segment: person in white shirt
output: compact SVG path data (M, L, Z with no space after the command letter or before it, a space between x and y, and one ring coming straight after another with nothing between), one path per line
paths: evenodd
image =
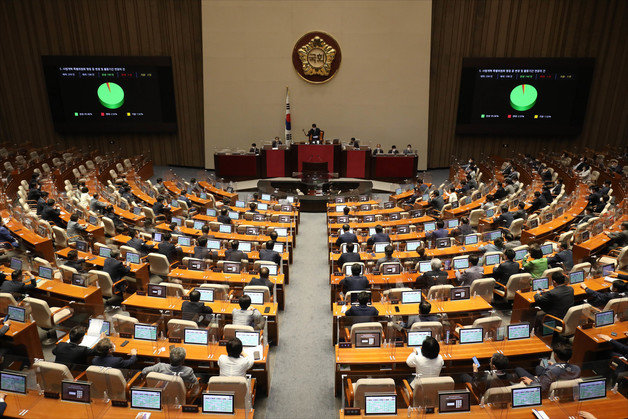
M254 359L253 357L242 352L243 346L239 338L233 338L227 342L226 348L227 352L227 355L221 355L218 360L218 363L220 372L220 376L233 377L244 377L249 369L254 365Z
M442 356L439 354L440 346L437 340L432 337L427 337L423 342L420 351L416 349L407 357L406 364L410 367L414 367L416 370L416 376L415 381L424 377L435 377L439 376L444 363Z
M451 187L449 191L448 198L448 203L452 203L458 201L457 193L455 192L455 188L453 187Z
M85 208L89 208L90 206L90 202L92 197L89 193L89 189L86 187L82 187L80 192L79 199L79 205Z

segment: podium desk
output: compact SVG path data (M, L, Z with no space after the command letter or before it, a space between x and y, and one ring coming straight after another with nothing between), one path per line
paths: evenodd
M286 177L291 176L290 167L290 160L288 157L289 151L286 145L275 149L269 146L264 146L261 151L261 178Z
M348 148L342 151L342 167L340 171L342 177L366 179L370 178L370 167L371 149L368 147L362 147L359 149Z
M215 169L217 177L232 179L254 179L260 177L260 156L253 153L234 154L230 153L214 153L214 159Z
M341 155L340 157L341 148L340 144L296 144L291 146L292 157L291 160L293 163L292 172L302 172L303 162L310 162L315 163L326 162L328 173L338 172L340 169Z
M374 156L371 160L371 176L373 179L390 180L395 180L411 178L415 178L417 173L418 157L416 154L412 155L403 155L380 155Z

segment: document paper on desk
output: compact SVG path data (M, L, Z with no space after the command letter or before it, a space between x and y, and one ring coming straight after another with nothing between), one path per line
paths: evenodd
M257 345L259 346L251 347L243 347L243 352L248 355L253 357L254 360L261 360L264 349L262 345Z
M86 334L81 341L80 346L83 346L91 348L99 341L103 325L103 319L90 319L89 327Z

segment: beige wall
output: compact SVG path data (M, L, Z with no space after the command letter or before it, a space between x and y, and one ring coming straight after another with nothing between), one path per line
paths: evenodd
M429 89L431 19L432 0L384 1L338 0L334 1L202 0L204 99L205 153L206 167L213 168L213 154L215 150L225 148L248 148L252 141L259 143L278 135L283 138L284 126L285 88L289 85L291 96L293 140L303 139L302 130L315 123L326 132L326 138L360 138L363 144L381 143L385 149L394 144L401 148L410 142L419 152L419 169L426 168ZM342 53L342 64L336 76L328 83L321 85L310 84L300 78L292 67L291 55L295 42L304 34L315 29L331 34L339 43Z

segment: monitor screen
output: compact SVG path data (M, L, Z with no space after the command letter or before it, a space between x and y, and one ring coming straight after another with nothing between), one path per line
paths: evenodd
M407 334L408 343L407 344L408 347L418 347L422 346L424 340L428 337L432 337L432 331L408 331Z
M468 257L464 257L460 258L454 258L453 261L453 269L459 270L462 269L467 269L469 266L469 261Z
M447 220L446 223L447 228L454 228L458 227L459 223L459 220L457 219L449 219L451 220Z
M202 398L202 412L208 414L235 414L234 401L234 394L222 393L217 393L213 392L211 393L203 393Z
M86 242L82 241L76 241L75 244L77 250L83 252L87 252L88 250L88 245Z
M372 236L372 235L376 234L376 229L374 227L370 227L369 229L369 233L368 234Z
M288 235L288 231L287 228L274 228L274 230L280 238L281 237L285 237Z
M229 218L234 219L239 219L239 213L235 211L229 211L228 214Z
M512 388L512 407L514 408L534 406L541 405L541 386L534 386L535 387Z
M601 269L602 275L603 276L609 276L615 269L615 265L613 264L605 264L607 265L602 265Z
M396 229L396 234L408 234L410 231L410 227L407 225L403 225L405 226L397 226Z
M373 244L373 251L376 253L383 253L385 249L390 243L386 242L379 242Z
M85 403L90 403L90 387L91 383L86 382L63 380L62 383L62 389L61 396L62 400L67 401Z
M295 197L293 196L287 196L286 199L289 203L294 203L295 201Z
M239 339L244 347L255 347L260 345L260 332L250 332L246 331L236 330L235 333L235 337Z
M99 247L99 256L102 257L107 258L111 257L111 249L107 247L101 247L103 246Z
M140 255L136 253L131 252L127 252L126 255L126 261L133 264L139 264L140 262Z
M200 301L205 302L213 302L214 300L214 290L209 288L203 288L200 287L195 289L200 293Z
M422 299L422 295L421 291L402 291L401 294L401 300L402 304L415 304L420 303Z
M419 264L419 271L420 273L424 273L430 271L431 271L431 261L420 261Z
M251 299L251 304L254 305L263 305L264 303L264 292L252 291L244 291L244 294L249 296Z
M423 194L422 196L422 200L425 201L429 201L429 194L425 193L427 194Z
M613 309L608 311L604 311L596 313L595 314L595 327L601 327L609 325L612 325L614 322L614 313Z
M439 413L464 412L470 411L470 391L438 391L439 403Z
M270 194L262 194L261 196L261 200L264 201L271 201L272 199Z
M279 253L283 253L284 251L284 245L281 243L275 243L273 249L275 251Z
M130 392L131 402L131 408L136 409L161 410L161 390L157 389L136 388L132 388Z
M149 283L147 289L147 296L152 297L165 298L167 294L167 290L165 285L153 284Z
M207 199L207 193L203 192L202 191L199 195L200 198L203 199Z
M173 199L172 201L171 199L170 205L175 208L179 207L179 201L178 203L177 199ZM176 219L175 221L172 221L176 223Z
M553 253L553 244L549 243L545 244L544 243L541 247L541 250L544 256L549 254Z
M400 274L401 272L401 264L397 262L392 262L394 263L385 263L380 266L380 267L382 274L389 275L393 275Z
M204 267L205 264L203 260L195 259L189 259L188 262L188 269L193 270L199 271L204 270L205 266Z
M355 348L367 348L380 347L381 345L381 332L355 332Z
M50 267L44 266L40 266L38 269L38 276L45 279L52 279L53 273L53 269Z
M25 322L26 318L26 312L25 308L11 305L7 305L7 313L9 320L21 322Z
M470 245L477 244L479 240L478 241L478 236L475 234L472 234L464 236L464 245Z
M235 262L225 261L223 264L223 272L228 273L239 273L241 267L239 262Z
M424 232L429 232L435 230L436 226L435 222L427 222L423 224L424 228Z
M488 218L490 218L494 216L495 212L496 211L492 208L485 211L485 216Z
M278 273L278 265L264 264L262 264L262 266L268 268L270 277L271 276L276 276Z
M161 242L162 238L162 234L160 233L154 233L153 236L153 241L157 242Z
M208 335L209 331L206 329L198 329L186 328L184 331L184 344L188 344L207 345L209 336Z
M244 242L240 241L239 244L238 250L239 250L246 253L251 252L251 248L252 248L251 242Z
M197 221L199 220L195 221L194 220L193 228L196 230L201 230L202 228L205 224L203 221Z
M436 246L438 249L443 248L449 247L451 244L450 238L446 237L442 238L437 238L436 241Z
M368 222L375 222L375 216L373 215L364 215L363 220L365 223ZM348 218L347 221L345 222L348 222Z
M452 207L452 209L455 209L459 207L460 205L459 201L455 201L451 203Z
M216 250L220 249L221 245L221 244L220 240L213 240L211 239L207 241L207 248L209 249Z
M371 204L364 204L360 205L360 211L370 211L371 209Z
M492 231L485 233L485 240L488 241L493 241L496 239L501 237L502 236L502 232L500 231Z
M470 287L466 286L462 287L455 287L451 289L451 293L450 293L452 302L453 301L458 300L463 300L470 299Z
M90 216L88 220L89 224L90 224L94 226L98 226L99 222L97 217L93 216Z
M397 397L395 393L385 394L378 394L366 393L364 397L364 404L365 408L364 411L365 415L397 415Z
M235 201L235 206L238 208L245 208L245 202L240 200L236 200L238 201Z
M219 227L219 232L222 233L231 233L232 227L231 229L231 225L225 224L221 224Z
M410 241L406 242L406 251L414 251L421 246L421 241Z
M483 328L463 328L459 330L460 344L464 344L479 343L483 342Z
M171 220L171 222L176 224L178 226L182 226L183 222L181 218L177 217L172 217Z
M215 217L217 213L216 210L216 209L211 208L206 210L206 215L211 217Z
M110 322L106 321L102 321L102 324L101 329L99 333L105 333L108 337L110 334ZM89 326L91 326L93 320L99 320L97 319L90 319L89 322Z
M385 209L389 209L394 208L395 204L394 202L390 201L386 202L385 202L383 206ZM398 213L393 213L395 214L390 214L391 218L393 215L397 215L395 216L399 217L394 219L399 219L400 214Z
M484 261L484 266L492 266L496 265L500 263L500 255L498 254L490 254L485 256Z
M570 272L569 276L569 280L570 284L582 283L584 280L585 276L585 272L582 270L578 271Z
M268 210L268 204L264 203L258 203L257 205L257 209L261 211L265 211Z
M181 246L191 246L191 237L181 236L179 237L178 238L178 245Z
M26 374L23 374L11 371L5 371L0 372L0 391L6 391L16 393L26 394L26 388L27 378Z
M593 399L602 398L606 397L606 378L597 379L587 380L578 383L578 390L579 400L588 400Z
M519 261L524 259L527 255L528 252L527 249L520 249L516 251L515 252L515 261Z
M522 323L518 324L514 324L508 325L507 330L507 336L508 340L525 339L530 338L530 327L529 323Z
M142 212L142 208L140 207L134 207L132 211L134 215L140 215Z
M10 267L13 271L17 271L22 270L22 260L18 258L12 257L10 260Z
M134 338L143 340L156 341L157 339L157 325L139 324L134 324Z
M532 280L532 287L533 291L549 289L549 280L546 276L541 278L535 279Z
M336 205L336 212L343 212L345 207L347 206L345 205Z
M86 279L82 274L74 274L72 275L71 284L77 286L85 287L87 286Z

